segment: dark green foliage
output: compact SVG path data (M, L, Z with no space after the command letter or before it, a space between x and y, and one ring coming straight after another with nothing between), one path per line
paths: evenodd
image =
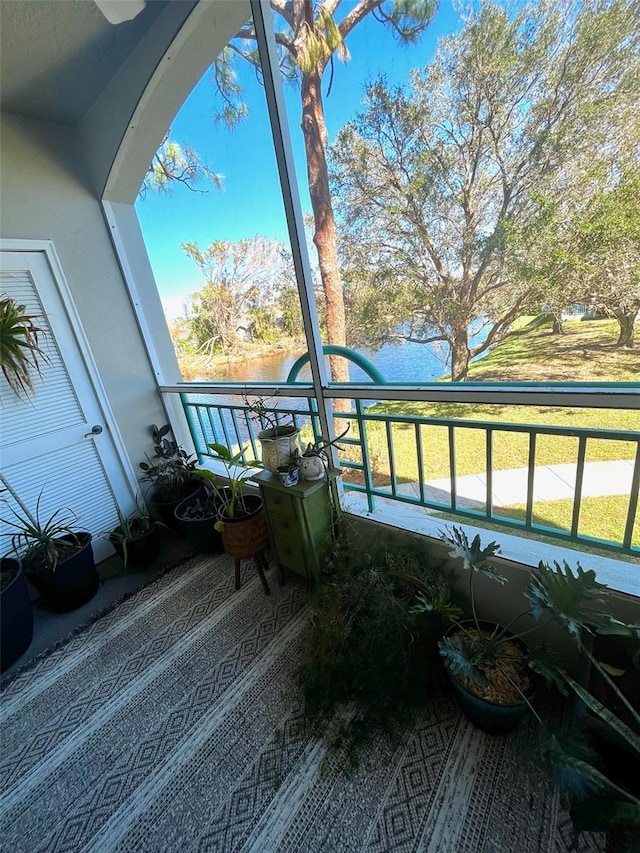
M602 593L606 586L596 581L596 574L593 570L584 571L578 562L575 576L565 560L562 566L555 560L555 571L549 571L549 567L541 563L539 572L532 573L525 595L531 606L531 615L537 619L546 612L550 612L566 629L579 646L581 633L588 624L601 623L604 619L602 608L605 600Z
M147 456L147 461L138 464L143 472L140 482L150 482L155 491L155 500L168 501L176 500L186 495L189 481L195 472L197 460L191 456L169 436L170 428L168 424L159 428L155 425L150 426L154 445L154 453L152 458ZM153 458L160 461L152 462Z
M329 717L343 703L355 702L360 710L350 725L348 735L354 743L380 730L390 730L406 721L411 709L424 702L430 692L441 684L441 667L438 660L437 641L442 635L442 621L438 613L414 613L411 606L416 594L446 585L441 571L422 549L387 548L363 553L350 545L348 536L342 528L335 542L329 565L333 573L321 580L313 596L300 680L306 712L312 717Z
M217 512L221 504L215 496L212 494L202 498L196 498L194 503L184 509L182 513L183 518L189 520L203 520L217 517Z
M35 516L31 515L21 503L24 515L18 513L9 506L14 518L2 518L2 522L10 527L14 531L3 535L11 537L12 548L16 555L20 555L26 568L33 571L49 568L53 571L60 562L81 548L82 544L73 525L77 517L69 510L58 509L47 519L42 520L40 508L42 492L40 492L36 505Z

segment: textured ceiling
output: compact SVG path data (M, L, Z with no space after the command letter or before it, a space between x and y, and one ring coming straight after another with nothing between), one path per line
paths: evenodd
M115 25L110 25L92 0L0 0L0 108L7 112L73 126L78 123L113 75L149 29L169 0L147 0L146 8L134 20Z

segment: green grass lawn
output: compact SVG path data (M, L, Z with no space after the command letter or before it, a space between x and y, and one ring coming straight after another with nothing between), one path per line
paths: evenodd
M581 504L578 530L581 534L600 538L611 541L622 541L624 526L628 509L628 497L616 495L601 497L586 497L582 499ZM574 502L569 499L535 503L533 521L536 524L561 530L570 530ZM524 520L526 507L522 504L518 504L496 510L496 514L504 515L508 518ZM636 519L632 540L633 545L640 546L640 520Z
M621 496L608 496L599 498L585 498L582 503L579 530L581 534L615 542L621 541L621 527L627 511L627 500ZM537 511L533 515L534 523L565 530L569 529L572 510L572 501L552 501L537 505ZM567 542L567 547L580 552L611 557L611 552L594 544ZM510 528L506 531L533 540L557 545L561 540L536 532L520 531L516 528ZM515 505L511 507L496 510L500 515L520 520L525 518L525 505ZM491 531L505 531L505 526L485 520L478 520L475 525ZM459 517L451 513L442 512L434 515L453 524L460 521ZM640 521L637 518L631 543L637 547L640 543ZM625 559L634 564L640 565L640 557L626 555ZM588 560L580 560L584 568L589 568ZM491 537L484 537L486 543Z
M620 350L614 347L617 324L611 320L584 321L574 320L565 323L566 335L552 336L548 325L522 322L520 330L471 367L470 379L477 381L505 382L538 381L590 381L637 382L640 375L640 349ZM637 411L515 406L396 402L384 401L370 408L369 412L453 419L463 421L485 421L631 431L640 429L640 416ZM582 534L620 542L626 516L627 497L612 496L604 498L584 498L580 529ZM449 476L449 440L447 427L429 425L421 427L424 480L440 479ZM456 468L458 476L483 472L486 468L486 435L483 429L457 427L455 441ZM493 469L500 470L528 467L528 439L527 435L496 430L493 437ZM399 481L410 482L418 479L414 425L395 424L392 428L392 444L396 473ZM535 465L576 463L579 440L567 437L539 436L536 447ZM377 485L389 484L390 464L386 431L383 424L367 423L368 446ZM587 443L586 462L633 458L637 449L634 442L590 439ZM553 518L552 526L569 529L571 516L571 500L546 502L540 515L540 503L535 506L541 518ZM514 506L510 511L517 517L525 508ZM357 480L358 475L347 474L345 479Z

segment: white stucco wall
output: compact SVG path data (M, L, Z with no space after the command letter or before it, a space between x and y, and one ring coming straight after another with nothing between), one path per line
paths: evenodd
M136 468L150 447L148 424L162 422L165 417L152 372L98 200L87 190L85 163L74 131L58 125L2 114L0 136L0 237L9 238L53 240L132 465Z
M150 449L149 424L166 422L166 413L155 383L174 383L181 378L133 205L151 157L185 98L220 50L250 15L249 0L190 0L168 5L92 105L76 129L2 112L0 144L0 237L53 241L133 469ZM179 401L166 401L178 441L189 448L190 438ZM148 348L142 336L141 325L147 334ZM104 211L100 199L109 201Z

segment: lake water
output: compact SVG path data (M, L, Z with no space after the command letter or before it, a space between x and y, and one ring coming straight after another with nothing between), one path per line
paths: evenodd
M436 343L432 344L405 343L399 346L386 345L376 352L364 349L360 351L378 370L387 382L402 382L422 384L434 381L444 376L449 377L449 366L447 362L448 348ZM303 351L292 353L277 353L271 356L250 359L229 365L225 371L226 376L218 375L218 381L225 379L236 382L266 381L284 382L293 364ZM369 377L355 364L350 363L350 380L354 382L370 381ZM310 380L311 374L307 364L298 376L299 380Z

